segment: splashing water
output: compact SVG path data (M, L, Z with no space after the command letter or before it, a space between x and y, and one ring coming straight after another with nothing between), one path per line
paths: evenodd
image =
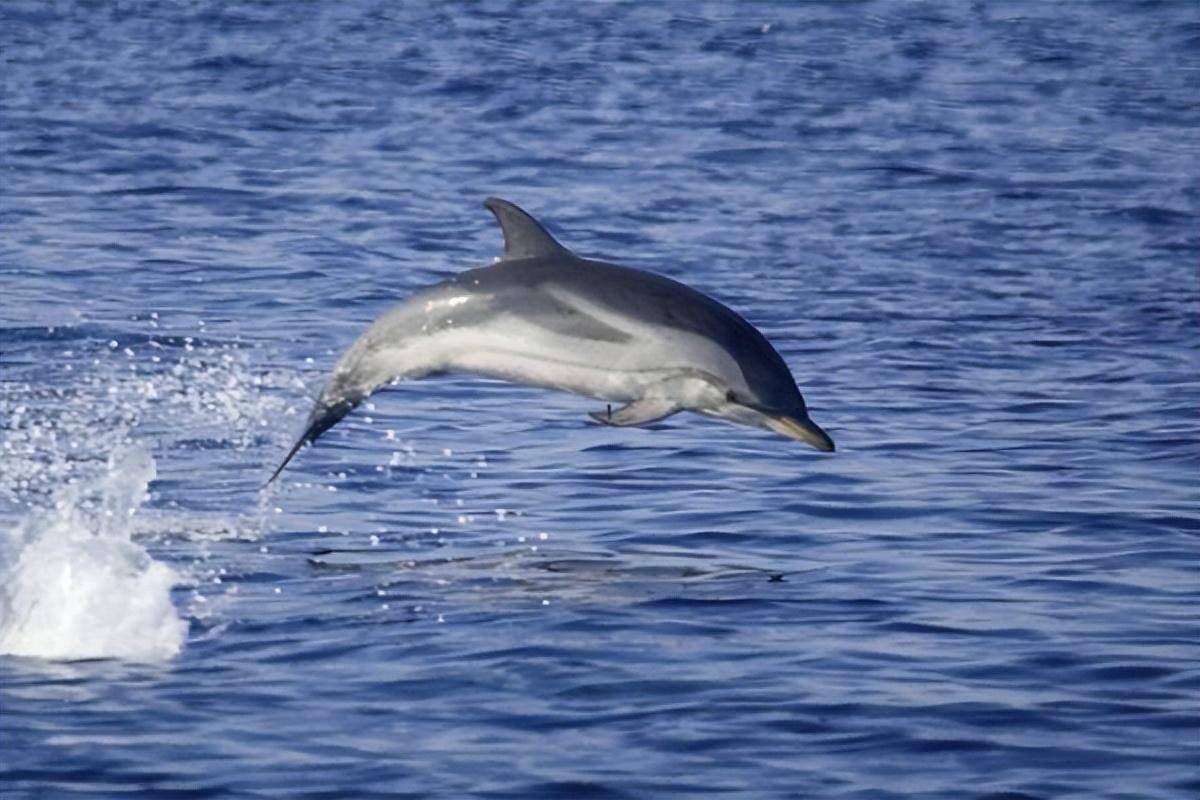
M175 609L170 592L179 579L170 567L152 559L143 547L131 539L130 521L146 499L147 486L155 476L155 461L145 449L130 448L112 454L102 475L94 482L67 486L57 493L53 506L28 515L7 537L0 549L0 642L0 653L55 659L75 659L109 657L140 661L171 659L183 646L188 626Z
M162 466L166 481L191 469L196 454L220 447L237 453L262 445L267 420L282 413L286 403L272 392L295 378L251 371L247 356L232 345L194 345L191 337L131 338L130 344L69 330L70 348L47 343L14 350L0 397L0 558L0 654L53 659L115 658L136 661L163 661L178 654L188 634L190 609L177 610L171 591L195 582L191 567L163 564L146 547L162 537L199 540L260 534L264 525L262 509L249 515L229 510L234 489L221 486L219 506L206 505L204 489L190 493L186 508L173 498L151 497L147 490L160 473L150 448L169 456Z

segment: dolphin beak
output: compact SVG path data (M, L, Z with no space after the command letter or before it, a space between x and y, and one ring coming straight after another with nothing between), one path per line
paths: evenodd
M302 447L313 442L343 418L354 408L356 404L348 401L342 401L330 406L317 406L312 412L306 430L292 447L282 462L276 469L264 486L269 485L273 482Z
M802 418L787 416L768 416L764 421L767 427L776 432L793 439L804 442L816 449L825 452L831 452L835 450L834 442L823 429L806 417Z

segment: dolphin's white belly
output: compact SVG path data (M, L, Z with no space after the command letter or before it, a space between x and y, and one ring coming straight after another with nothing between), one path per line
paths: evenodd
M743 385L741 370L726 352L706 339L683 331L634 323L626 316L602 320L622 333L620 340L569 335L542 326L515 313L501 313L483 323L455 325L453 319L439 320L435 331L390 344L384 356L391 362L409 364L414 374L443 371L472 373L526 385L556 389L605 400L626 402L664 391L702 404L715 379L727 386Z

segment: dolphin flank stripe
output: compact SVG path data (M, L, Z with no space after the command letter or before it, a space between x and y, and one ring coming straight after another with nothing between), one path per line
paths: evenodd
M833 440L809 417L806 405L785 362L758 329L721 303L679 282L652 273L579 257L559 243L537 220L511 202L493 197L483 203L498 220L504 237L504 258L419 291L377 319L340 357L311 412L303 433L267 482L273 481L305 444L311 444L379 388L394 381L457 372L502 378L514 383L560 390L626 405L590 415L608 425L645 425L684 410L773 431L826 452L835 450Z
M530 323L564 336L618 343L630 341L631 334L607 323L588 311L570 303L567 298L561 298L549 292L544 307L531 302L523 311L522 317Z

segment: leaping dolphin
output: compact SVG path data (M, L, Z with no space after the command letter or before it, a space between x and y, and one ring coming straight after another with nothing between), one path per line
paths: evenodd
M342 355L308 418L306 429L267 483L274 480L303 445L313 442L379 388L398 379L414 379L447 372L470 373L526 385L561 390L626 405L590 413L600 423L617 426L645 425L685 410L774 431L827 452L835 450L833 441L808 415L805 402L784 360L758 330L723 304L676 281L644 271L579 257L556 241L540 223L513 203L493 197L483 203L498 220L504 239L504 256L492 265L469 270L418 292L376 320Z

